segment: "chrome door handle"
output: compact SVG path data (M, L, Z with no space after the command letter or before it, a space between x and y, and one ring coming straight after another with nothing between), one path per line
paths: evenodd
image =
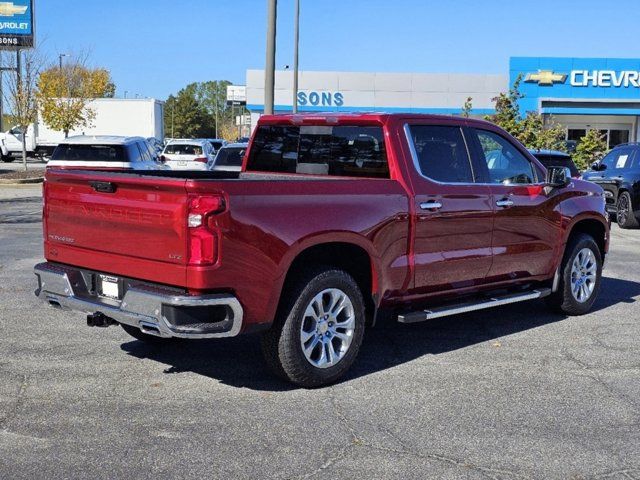
M496 205L503 208L510 207L514 205L514 202L511 200L507 199L503 199L496 202Z
M423 210L438 210L442 208L442 203L437 201L430 201L428 202L424 202L420 203L420 208Z

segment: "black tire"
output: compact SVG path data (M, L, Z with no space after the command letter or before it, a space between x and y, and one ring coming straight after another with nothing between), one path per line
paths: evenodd
M297 277L285 291L273 327L262 335L261 344L266 363L275 374L288 381L304 388L313 388L328 385L336 381L346 373L355 361L362 341L365 327L365 307L361 290L353 278L346 272L328 267L315 269ZM327 289L337 289L344 293L352 303L355 320L351 342L344 356L334 365L324 368L320 368L312 364L305 356L301 342L301 330L305 321L305 310L315 296Z
M160 337L142 332L139 328L132 326L124 324L120 324L124 331L136 339L148 344L155 344L153 345L165 344L178 339L171 337Z
M621 228L626 229L638 227L638 221L634 214L631 196L629 192L625 191L619 195L617 206L616 221Z
M602 257L598 246L594 239L589 235L583 233L579 233L572 236L568 242L560 269L560 279L558 290L546 298L548 306L557 312L572 316L583 315L590 311L598 295L601 283L602 267ZM579 253L586 248L592 251L596 264L595 286L590 296L586 301L581 302L577 300L572 292L572 267L575 260Z
M14 162L15 159L16 158L10 155L4 156L4 154L1 158L2 162L6 163L10 163Z

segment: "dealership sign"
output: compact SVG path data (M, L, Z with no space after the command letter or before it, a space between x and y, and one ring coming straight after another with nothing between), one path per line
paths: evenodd
M7 49L24 48L33 47L34 41L34 9L33 0L14 0L12 1L0 1L0 49Z
M329 107L331 106L340 107L344 105L344 98L343 93L339 92L319 91L299 91L297 94L297 102L299 106L316 106Z
M540 70L537 72L527 74L524 81L528 83L536 83L540 86L551 86L557 83L564 84L569 78L569 84L574 87L603 87L607 88L632 87L640 88L640 71L634 70L625 70L621 71L609 70L572 70L569 74L563 73L557 73L551 70Z

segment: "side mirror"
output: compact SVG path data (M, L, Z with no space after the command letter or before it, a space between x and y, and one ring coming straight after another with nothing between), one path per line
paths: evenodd
M166 157L163 155L162 154L159 158L159 160L161 163L165 163L166 161Z
M605 170L603 169L607 167L603 165L599 163L601 162L595 161L597 162L593 162L590 166L591 170L596 171Z
M547 174L545 182L547 186L555 188L561 188L565 187L570 184L571 178L571 172L569 168L565 167L556 166L552 166L547 168Z

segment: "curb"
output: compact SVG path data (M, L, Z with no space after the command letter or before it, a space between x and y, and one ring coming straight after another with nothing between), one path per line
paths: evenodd
M16 179L0 179L0 185L5 186L10 186L30 184L35 184L42 183L45 177L36 177L38 178Z

